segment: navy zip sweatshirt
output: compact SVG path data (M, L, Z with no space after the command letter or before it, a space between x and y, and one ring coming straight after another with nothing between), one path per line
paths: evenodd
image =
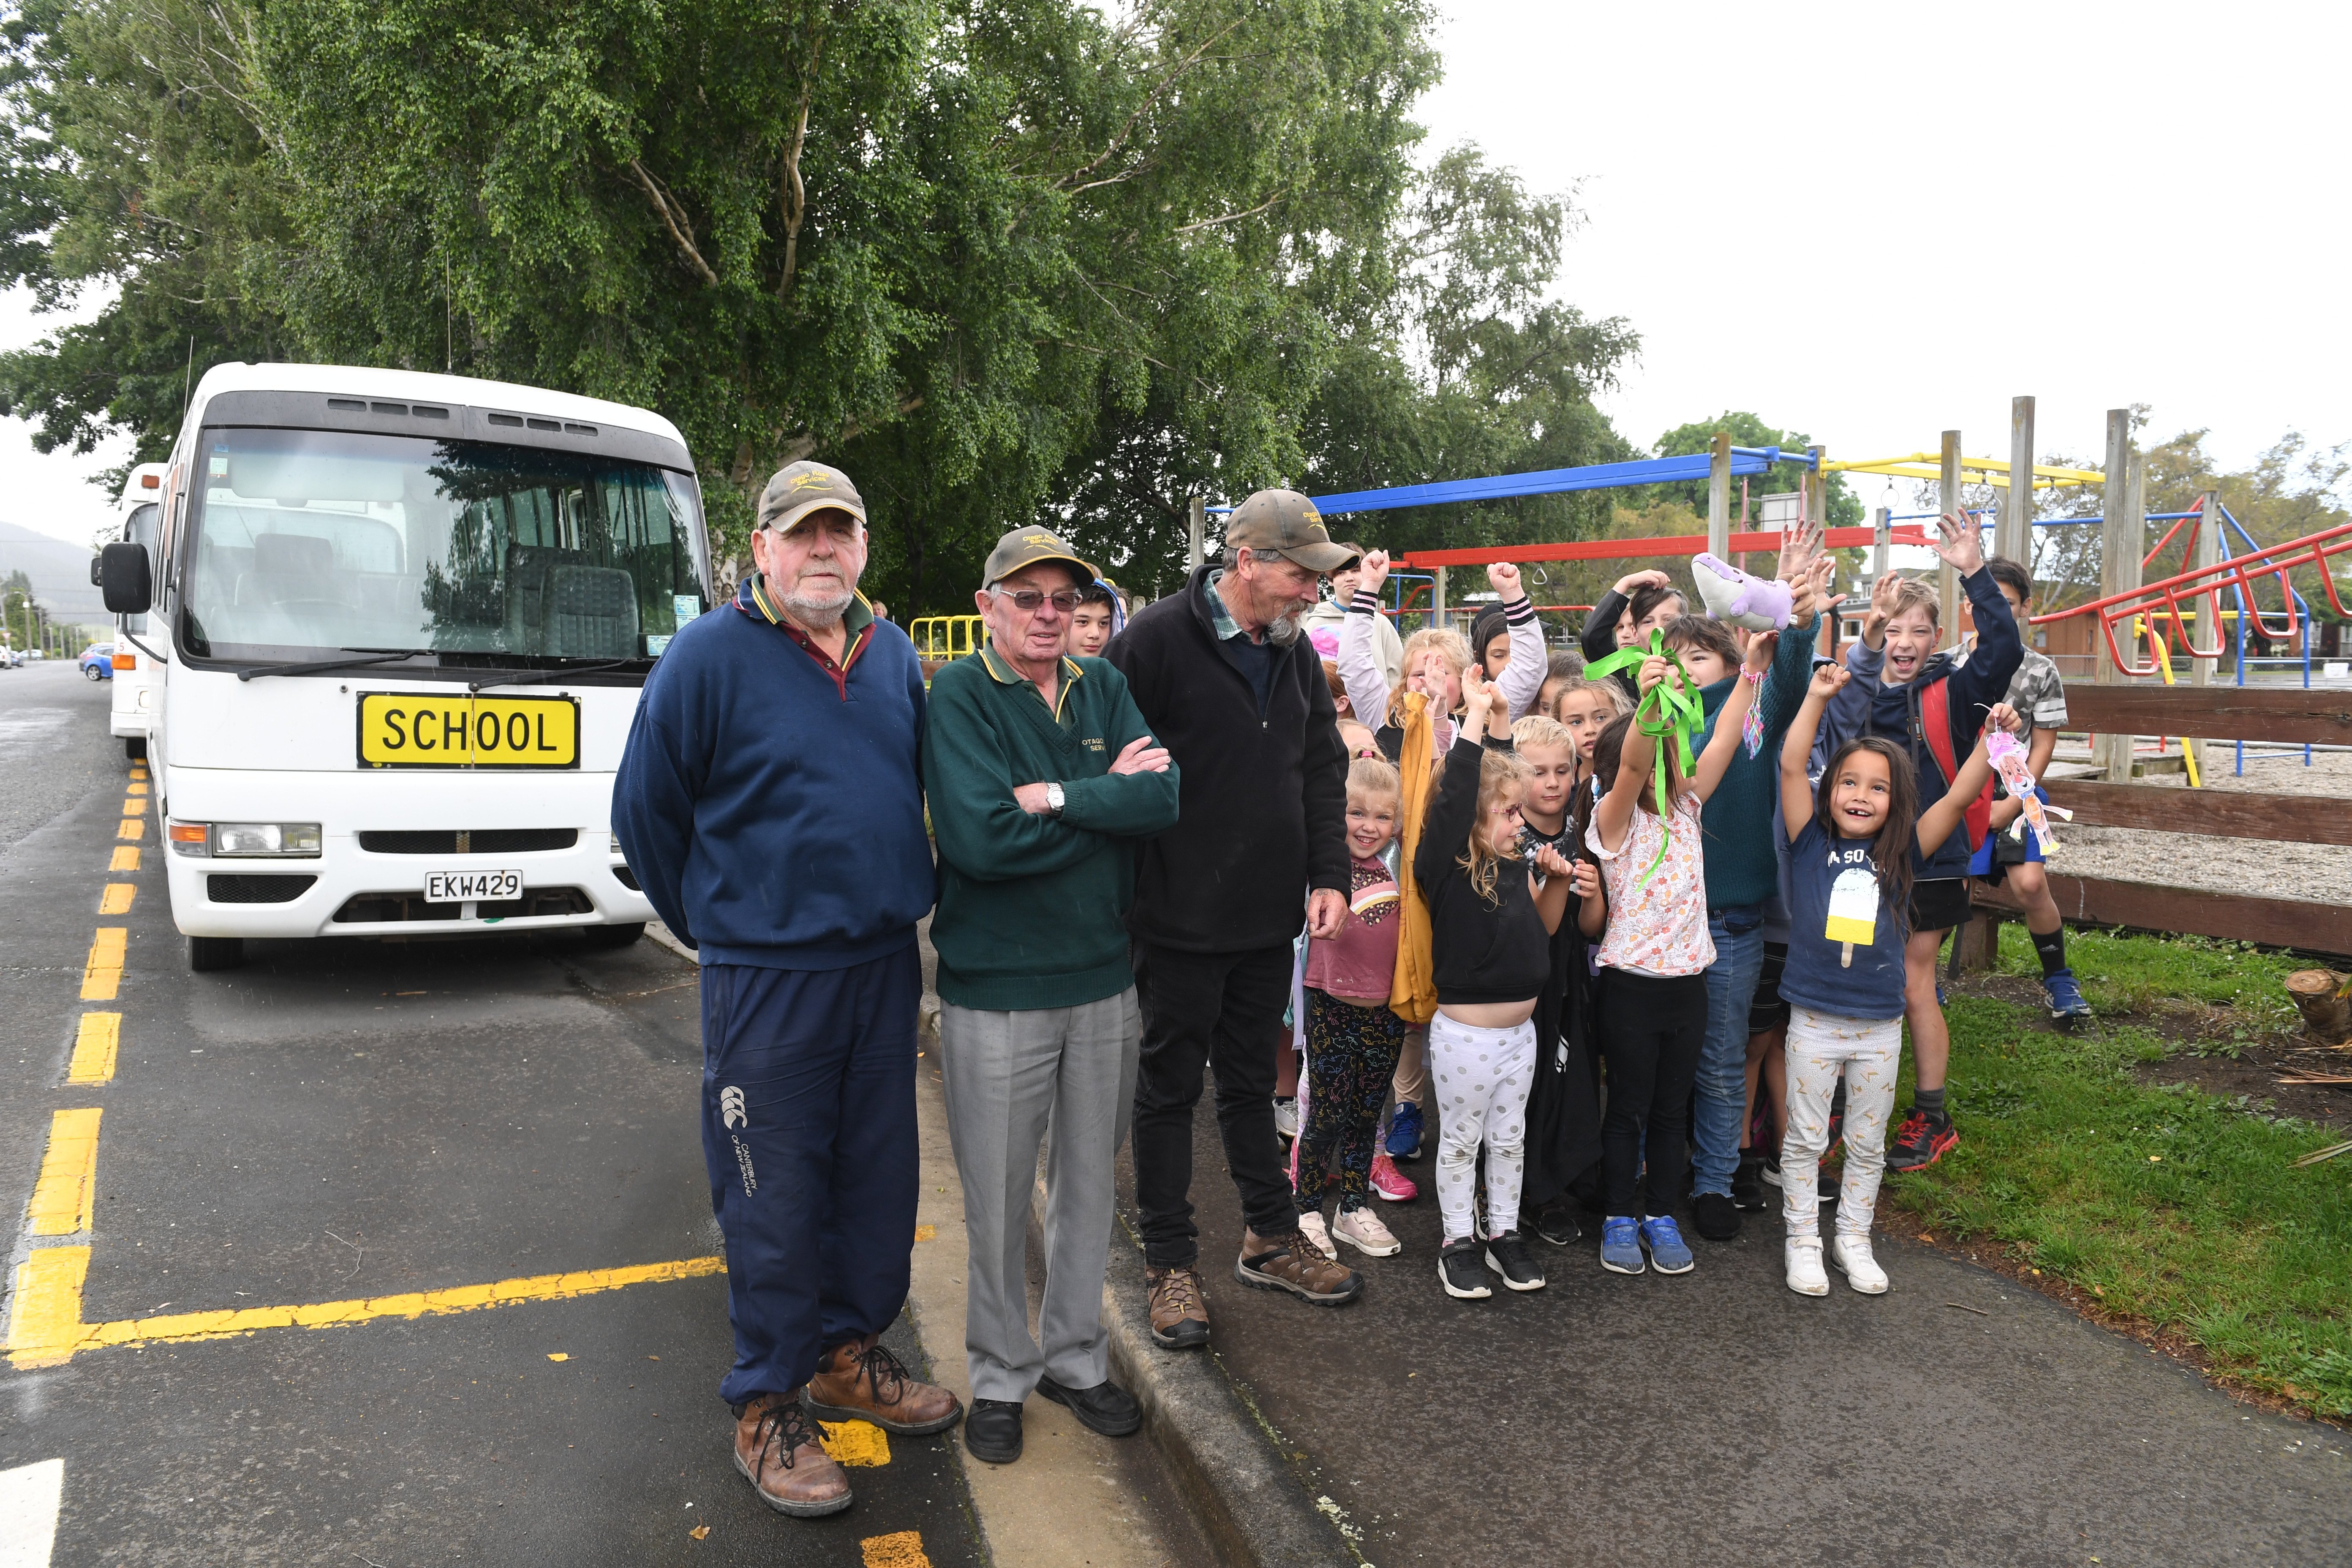
M935 900L935 872L924 823L919 754L926 706L919 664L904 632L854 603L846 662L839 679L761 610L746 579L733 605L699 616L678 632L647 679L614 788L612 826L624 855L662 921L706 963L816 971L845 968L898 952L916 942L916 925Z

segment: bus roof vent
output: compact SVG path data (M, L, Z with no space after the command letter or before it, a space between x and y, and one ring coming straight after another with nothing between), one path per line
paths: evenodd
M527 421L528 427L537 430L552 431L560 432L562 428L561 421L537 418L531 418Z
M410 412L415 416L440 419L447 419L450 416L449 409L419 405L412 406Z
M378 414L399 416L406 416L409 412L407 405L396 403L377 402L370 405L371 410Z
M328 407L332 410L357 412L367 412L367 404L362 400L330 397L326 400Z
M598 434L597 427L588 425L566 422L563 426L564 431L571 434L593 437Z
M494 426L521 427L526 421L520 416L492 412L486 415L488 422Z

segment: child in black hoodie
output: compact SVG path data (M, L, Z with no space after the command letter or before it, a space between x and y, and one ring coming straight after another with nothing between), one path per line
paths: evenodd
M1428 1064L1441 1129L1436 1176L1444 1237L1438 1269L1444 1290L1459 1300L1490 1297L1489 1268L1515 1290L1539 1289L1545 1283L1517 1228L1524 1165L1527 1099L1536 1067L1536 1032L1531 1019L1551 973L1550 938L1560 923L1573 878L1569 863L1549 846L1536 851L1535 867L1547 879L1540 892L1519 854L1526 768L1513 754L1483 745L1490 723L1500 718L1501 693L1473 668L1463 677L1466 715L1445 764L1415 856L1414 875L1431 912L1433 965L1439 1006L1428 1030ZM1482 1143L1486 1152L1487 1208L1484 1250L1473 1215L1475 1175Z

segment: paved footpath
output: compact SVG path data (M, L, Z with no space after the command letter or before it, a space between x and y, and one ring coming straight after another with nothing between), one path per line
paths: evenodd
M2001 1278L1911 1242L1881 1244L1893 1291L1864 1299L1836 1282L1826 1300L1800 1299L1782 1284L1778 1215L1751 1215L1737 1243L1694 1241L1699 1267L1685 1277L1606 1275L1593 1240L1565 1251L1533 1243L1551 1283L1540 1292L1462 1303L1444 1297L1434 1275L1439 1226L1428 1158L1405 1167L1425 1188L1417 1203L1381 1210L1405 1247L1395 1258L1347 1258L1368 1275L1363 1299L1335 1311L1244 1288L1233 1279L1240 1218L1206 1097L1196 1121L1196 1199L1216 1352L1322 1493L1339 1503L1364 1560L1379 1568L1473 1563L1687 1564L2313 1564L2352 1563L2352 1443L2338 1427L2261 1414L2209 1387L2194 1373ZM1131 1225L1132 1172L1122 1170L1122 1201Z
M699 1142L697 972L653 942L600 953L568 933L425 942L258 943L246 969L192 975L169 915L150 795L105 730L107 688L39 668L0 676L0 1563L36 1564L765 1563L888 1568L982 1563L987 1555L957 1436L892 1439L860 1423L835 1429L858 1502L830 1521L788 1521L761 1508L732 1468L716 1380L730 1358L723 1287ZM1087 1489L1055 1499L1065 1524L1109 1519L1107 1495L1138 1446L1064 1462ZM929 1269L950 1349L961 1352L961 1258ZM887 1342L919 1368L929 1362L909 1319ZM1129 1542L1149 1538L1151 1520L1123 1516Z

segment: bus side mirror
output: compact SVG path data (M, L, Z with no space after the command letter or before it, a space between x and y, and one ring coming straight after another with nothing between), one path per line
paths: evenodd
M152 607L152 587L149 558L145 546L137 542L118 542L105 545L96 567L96 578L103 592L104 606L109 613L119 615L145 613Z

